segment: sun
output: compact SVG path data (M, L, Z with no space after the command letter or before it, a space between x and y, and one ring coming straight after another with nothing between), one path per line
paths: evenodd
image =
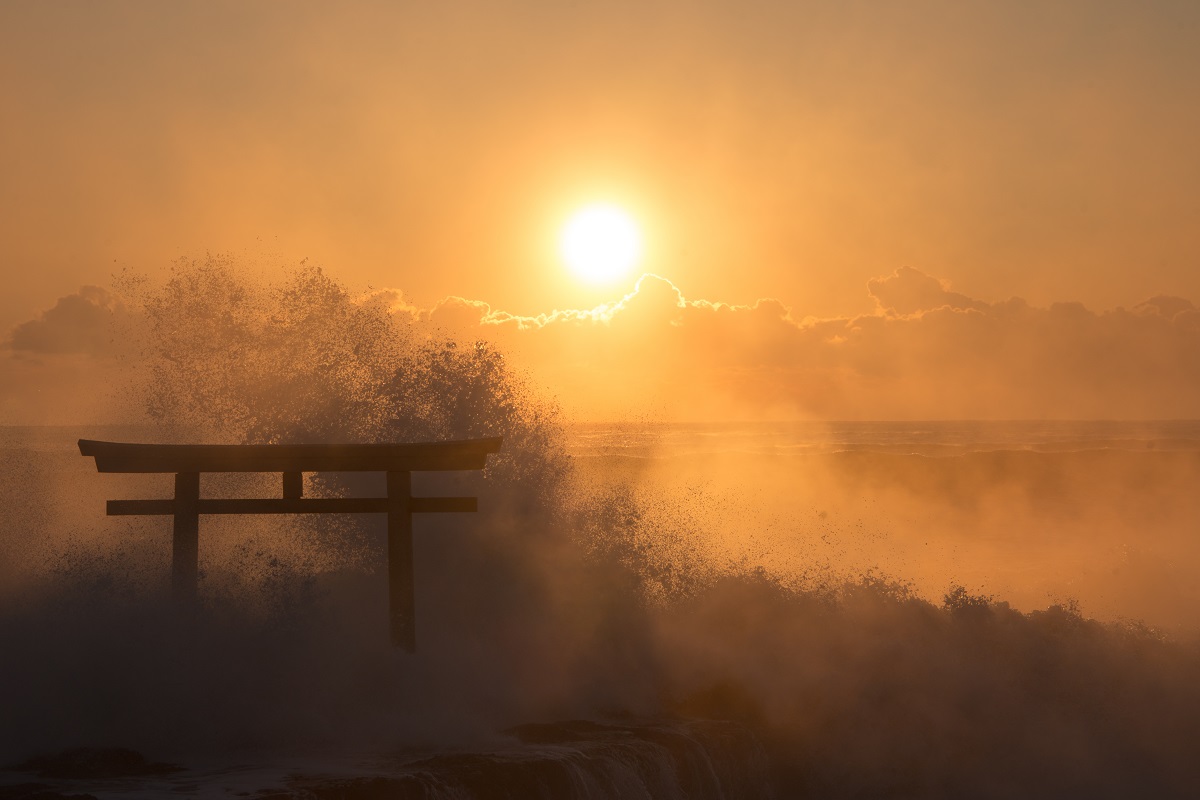
M593 204L576 211L563 227L560 238L560 252L566 264L579 279L591 283L609 283L621 278L640 261L642 254L642 240L638 226L630 215L618 206L607 204Z

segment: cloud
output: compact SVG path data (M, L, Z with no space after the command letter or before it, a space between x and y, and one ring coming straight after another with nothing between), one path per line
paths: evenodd
M40 355L63 354L112 355L120 348L115 323L129 315L130 311L122 300L106 290L95 286L84 286L77 292L59 298L55 305L35 319L22 323L12 330L8 345L14 352Z
M448 298L432 310L431 320L464 336L493 339L517 355L571 409L583 416L614 417L627 413L658 414L668 418L758 417L901 418L1191 417L1200 400L1200 312L1185 298L1159 296L1125 309L1096 313L1072 301L1035 309L1018 297L990 303L955 291L939 279L907 267L867 282L868 293L878 302L875 313L853 317L801 318L776 298L741 306L687 298L674 283L658 275L644 275L627 296L592 309L557 311L533 317L518 317L463 298Z
M867 283L869 293L882 310L901 315L910 315L918 312L946 307L957 309L985 309L986 304L950 290L947 283L910 267L901 267L889 276L872 279Z
M384 289L372 290L355 298L355 302L363 306L379 306L395 317L406 318L410 321L416 321L428 313L408 302L401 290L386 288Z
M1172 296L1158 295L1134 306L1132 311L1144 315L1155 315L1174 320L1181 315L1194 314L1196 309L1192 302L1183 298Z
M491 307L486 303L455 296L450 296L439 301L427 314L428 321L437 328L453 331L468 331L485 322L491 317Z

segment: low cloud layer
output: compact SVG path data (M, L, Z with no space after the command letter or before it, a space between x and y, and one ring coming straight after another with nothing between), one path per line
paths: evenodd
M904 418L1191 418L1200 404L1200 311L1185 298L1158 296L1125 308L1096 312L1072 302L1037 309L1019 298L988 302L956 291L934 276L906 267L866 283L877 308L873 314L834 318L805 317L773 298L742 306L687 298L671 280L645 274L625 297L589 310L559 310L535 316L517 316L475 300L450 296L428 309L409 304L400 291L387 289L364 295L357 302L379 303L420 334L495 341L576 419L645 418L671 420L754 418L895 419ZM13 331L8 346L12 354L75 355L101 360L122 347L113 319L135 313L102 288L86 287Z
M53 306L36 317L13 328L6 340L0 340L0 424L49 424L104 423L119 418L121 386L127 383L135 367L120 358L137 352L139 312L112 292L98 286L83 286L79 291L59 298Z
M589 417L637 413L689 419L772 416L847 419L936 418L1096 418L1193 417L1200 397L1200 312L1186 299L1161 295L1131 307L1097 313L1071 302L1035 309L1019 298L990 303L951 290L945 282L908 267L868 282L867 289L879 308L871 315L823 319L803 317L772 298L741 306L686 298L668 279L646 274L622 300L587 311L564 311L536 317L518 317L458 298L446 299L424 319L467 335L498 339L518 353L559 392L566 405Z
M121 334L117 327L131 312L122 300L103 288L95 286L84 286L78 292L59 298L55 305L34 319L18 325L11 333L9 345L14 352L35 355L68 354L111 355L123 346L118 340Z

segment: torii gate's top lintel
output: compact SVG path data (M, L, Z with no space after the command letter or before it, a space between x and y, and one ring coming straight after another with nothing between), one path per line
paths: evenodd
M120 443L81 439L78 444L82 456L95 457L98 472L130 473L231 472L424 471L474 470L485 467L488 455L500 450L502 437L481 439L397 444L270 444L248 445L150 444Z

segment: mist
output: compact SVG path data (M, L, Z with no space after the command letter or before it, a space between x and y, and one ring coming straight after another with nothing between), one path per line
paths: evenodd
M0 549L0 763L81 746L124 746L173 762L286 753L492 753L518 745L548 760L553 749L527 726L571 720L618 727L638 742L666 724L717 777L689 795L676 783L649 796L725 796L743 792L815 797L1094 796L1184 796L1199 779L1191 750L1200 732L1200 658L1194 586L1196 501L1188 499L1200 462L1193 440L1145 436L1098 446L986 444L993 428L971 433L976 446L957 452L936 441L850 448L832 432L800 449L747 447L745 431L699 429L700 446L670 440L670 429L633 421L602 436L565 418L550 396L497 346L400 324L386 303L358 298L317 268L296 267L274 282L250 278L223 260L180 263L166 284L125 287L143 313L133 353L140 378L112 393L123 425L106 429L8 429ZM101 476L73 447L81 435L119 440L228 442L401 441L504 435L505 447L480 476L422 476L418 492L478 495L480 514L420 520L416 527L418 654L405 656L388 643L382 528L369 518L203 518L201 525L201 606L187 618L166 602L170 539L161 521L103 517L104 499L166 496L165 476ZM597 738L586 752L577 726L555 733L605 764L666 757ZM203 496L268 496L278 488L257 477L218 477L202 485ZM340 497L373 491L361 478L308 476L305 494ZM733 732L693 727L704 720L733 724Z

